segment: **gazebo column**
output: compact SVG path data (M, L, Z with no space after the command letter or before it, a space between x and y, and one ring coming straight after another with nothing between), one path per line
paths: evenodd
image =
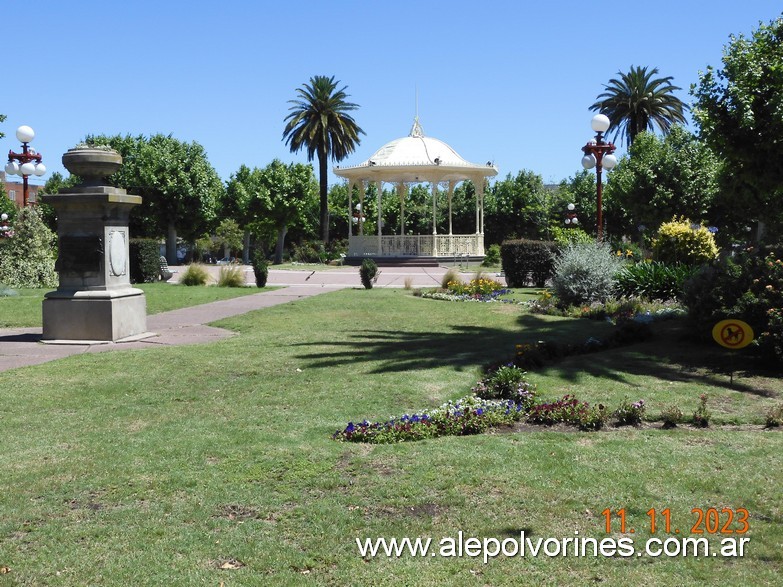
M378 255L383 255L382 246L382 212L381 208L382 204L382 181L376 181L377 193L377 223L378 249Z
M400 235L403 236L405 235L405 207L406 189L406 185L402 182L400 182L397 187L400 200Z
M432 186L432 190L433 212L433 230L432 234L437 236L437 223L436 225L437 217L437 205L438 183L433 181Z
M449 236L453 235L452 224L452 201L454 190L454 182L449 181L448 186L448 200L449 216L448 220L449 232L448 231Z
M476 235L480 234L480 190L483 188L478 184L476 184L475 194L476 196Z
M353 236L352 219L353 219L352 212L352 200L353 182L349 180L347 183L348 207L347 218L349 233L349 237Z
M360 208L357 221L359 228L359 235L362 236L363 234L363 220L365 211L364 208L364 198L366 190L366 183L363 179L360 183L360 191L359 195L360 203L359 201Z
M478 181L477 190L477 196L479 205L480 213L480 223L479 225L480 229L479 233L484 235L484 209L483 205L484 191L484 178L480 178Z

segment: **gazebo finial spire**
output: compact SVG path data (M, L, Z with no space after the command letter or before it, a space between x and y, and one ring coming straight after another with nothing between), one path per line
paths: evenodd
M409 134L410 137L419 138L423 137L424 135L422 128L419 122L418 116L419 115L415 116L413 125Z

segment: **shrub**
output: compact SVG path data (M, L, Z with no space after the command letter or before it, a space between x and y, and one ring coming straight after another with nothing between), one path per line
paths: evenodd
M608 244L599 243L595 244L568 245L555 260L552 288L561 306L580 305L596 301L603 301L609 298L614 292L616 280L616 275L623 262L611 253Z
M207 284L209 277L207 270L201 264L193 263L188 265L180 280L180 284L187 286L202 286Z
M413 288L413 278L409 276L406 276L404 280L404 289L407 290L412 290Z
M684 285L683 300L688 308L689 316L695 324L697 332L704 338L708 338L715 323L729 317L744 320L752 327L757 336L758 347L767 358L779 362L783 362L783 261L775 252L765 254L752 249L748 249L726 259L714 266L700 268Z
M701 394L699 397L700 402L696 410L694 411L692 419L694 424L699 427L707 427L711 418L711 412L708 410L707 405L708 398L707 394Z
M377 264L371 259L364 259L360 268L360 278L363 285L366 289L371 289L373 286L373 281L378 272Z
M327 259L327 253L322 241L317 240L315 241L303 241L302 243L293 245L291 256L292 260L299 263L326 263Z
M495 266L501 263L501 259L500 246L497 244L492 244L485 252L485 256L482 265L487 267L491 266Z
M561 423L578 426L580 425L583 419L587 422L591 422L595 423L596 415L591 409L587 402L580 402L574 396L566 395L564 397L553 402L537 404L531 407L528 413L528 422L533 424L550 425ZM604 409L602 405L597 406L599 413ZM601 415L601 421L605 420Z
M494 293L505 289L504 285L497 281L478 276L466 283L459 280L449 281L446 285L447 292L456 295L481 296L489 296Z
M149 283L157 281L160 274L160 246L157 240L153 239L129 239L129 246L130 279L132 283Z
M765 425L769 428L782 426L780 425L783 424L783 404L779 404L772 407L767 411L765 418Z
M269 272L267 259L261 249L256 249L254 252L251 260L256 283L257 287L261 288L265 287L268 279L268 272Z
M673 428L682 422L684 416L682 411L677 405L669 405L662 411L663 427L666 428Z
M218 281L217 285L220 287L245 287L245 280L242 269L238 266L234 265L235 266L220 266Z
M537 287L543 287L553 274L554 261L558 246L553 242L521 239L517 240L505 241L501 247L501 253L502 265L509 287L524 287L528 282L530 276Z
M644 262L625 265L617 275L617 293L622 296L636 296L651 299L667 300L676 299L682 296L685 281L694 274L696 268L683 264L670 264L659 262Z
M698 265L714 261L718 256L718 250L712 233L704 226L692 224L689 219L673 217L672 221L662 224L652 242L653 254L657 260L667 263L683 263L691 265Z
M13 288L31 288L54 287L58 286L58 277L55 271L55 235L43 222L37 210L30 206L19 211L14 226L14 236L6 238L0 257L0 283Z
M625 398L613 414L616 419L618 425L638 425L642 422L642 418L645 412L646 408L644 400L641 399L635 402L631 403Z
M594 242L594 238L582 229L580 228L567 228L556 226L551 229L553 241L560 247L564 247L570 244L588 244Z
M532 406L535 396L535 386L527 381L525 372L514 365L509 364L500 367L479 381L472 391L478 397L484 399L492 399L511 400L527 409Z

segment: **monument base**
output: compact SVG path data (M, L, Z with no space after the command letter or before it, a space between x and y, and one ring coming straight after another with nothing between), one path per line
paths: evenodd
M146 300L143 290L132 288L117 290L106 290L56 291L47 293L43 303L43 341L64 343L78 341L82 343L115 342L147 334L146 323Z

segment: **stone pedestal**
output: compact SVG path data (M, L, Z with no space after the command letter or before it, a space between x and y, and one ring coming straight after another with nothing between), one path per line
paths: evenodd
M53 206L57 213L59 250L56 268L59 274L59 288L46 294L43 304L43 342L113 342L141 338L149 334L146 330L146 300L143 291L131 286L129 275L128 217L132 207L141 203L141 197L129 195L122 189L100 184L102 177L116 171L121 164L121 158L117 152L93 149L74 149L63 155L63 163L71 172L86 179L82 184L59 194L41 196L44 202Z

